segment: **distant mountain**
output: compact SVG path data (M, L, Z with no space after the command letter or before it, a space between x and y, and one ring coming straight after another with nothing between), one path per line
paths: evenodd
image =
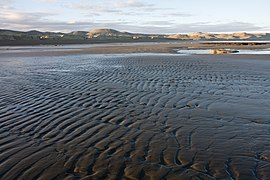
M124 36L132 36L132 34L131 33L123 32L118 31L113 29L95 29L87 33L89 39L90 38L105 37L114 37L121 36L119 37Z
M29 31L25 32L17 31L10 30L0 29L0 40L13 40L11 41L20 40L32 40L46 38L59 38L63 36L65 34L63 33L45 32L35 31L37 30Z
M37 41L46 40L53 40L58 42L70 40L110 40L121 41L130 40L128 41L137 40L145 40L149 41L154 40L210 40L270 40L270 33L257 33L253 34L244 32L241 32L229 34L219 34L198 32L194 33L186 34L174 34L170 35L150 34L142 34L118 31L113 29L95 29L88 32L86 31L76 31L68 33L54 32L42 32L34 30L25 32L9 30L4 29L0 29L0 42L9 41L29 41L33 40Z
M164 39L165 37L165 35L151 34L142 34L136 33L122 32L112 29L95 29L87 33L88 38L92 39L93 38L107 39L105 38L113 39L121 38L124 39Z

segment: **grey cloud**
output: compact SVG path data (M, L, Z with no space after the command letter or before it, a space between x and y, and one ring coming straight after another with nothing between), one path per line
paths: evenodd
M172 11L166 15L174 16L178 16L187 17L191 14L175 12L177 10L173 8L158 7L154 4L145 3L140 1L134 0L128 0L130 1L118 2L111 3L109 2L107 3L91 4L73 3L66 5L70 8L72 8L87 12L89 13L87 14L92 14L97 13L95 14L107 13L111 13L119 15L143 15L156 12L156 15L159 16L166 10L167 11Z
M100 13L116 13L121 12L121 10L109 7L102 5L91 5L75 4L70 4L69 7L72 8L73 8L81 10L88 11L88 12L97 14Z
M58 0L38 0L41 1L49 3L54 2L60 1Z
M15 10L15 9L9 7L7 8L3 8L1 12L0 10L0 18L1 16L0 22L5 23L3 22L10 23L26 23L34 21L40 21L44 19L46 19L46 17L55 15L54 13L40 12L29 13L25 12L20 12Z
M194 15L187 13L169 13L167 14L163 14L169 16L183 17L190 17Z
M138 10L144 8L149 8L154 5L145 3L135 0L127 0L129 1L119 2L109 3L92 4L88 4L74 3L67 5L71 8L79 9L80 10L93 12L98 13L96 12L109 13L117 13L121 12L125 9L136 9Z
M149 7L153 6L153 4L149 4L134 0L130 0L123 2L119 2L113 3L113 7L120 8L136 8Z
M157 26L155 25L162 26L169 26L170 24L170 26L175 24L175 23L168 21L148 21L143 24L150 25Z
M1 4L8 4L14 1L12 0L1 0L0 3Z
M227 32L246 31L259 31L264 29L265 27L258 26L254 24L250 23L242 22L232 22L228 23L216 24L204 23L200 23L184 24L176 26L172 28L171 27L171 32L174 32L178 30L180 32L196 32L200 31L205 32Z
M0 6L1 10L10 6L13 2L13 0L0 0Z
M157 7L155 4L145 3L141 1L135 0L129 0L127 1L115 1L117 2L108 1L105 3L98 3L90 4L74 3L68 4L68 7L71 8L76 9L86 14L87 18L88 17L102 16L104 13L123 17L130 16L140 17L144 19L149 16L150 12L153 18L154 17L157 19L162 19L169 16L170 18L185 17L189 17L192 15L187 13L182 13L177 10L174 8L161 7ZM164 12L169 12L165 14Z

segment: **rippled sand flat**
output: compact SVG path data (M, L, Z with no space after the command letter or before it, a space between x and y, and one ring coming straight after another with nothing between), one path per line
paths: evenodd
M0 179L97 179L188 179L192 177L196 179L270 179L270 56L211 56L145 55L90 55L26 57L0 57Z

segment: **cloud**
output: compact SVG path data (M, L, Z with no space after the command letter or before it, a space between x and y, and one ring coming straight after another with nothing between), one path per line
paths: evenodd
M91 13L92 15L92 13L96 14L103 13L116 13L121 12L121 10L113 8L109 6L99 5L101 4L93 5L88 5L73 3L74 4L70 4L69 7L70 8L79 9L77 10L87 11Z
M129 0L127 1L121 2L117 2L113 3L113 7L118 8L137 8L150 7L154 5L152 4L148 4L144 3L134 0Z
M94 4L90 4L74 3L68 4L69 8L73 8L84 11L92 13L125 13L126 10L131 10L142 11L147 8L150 8L154 6L153 4L144 3L140 1L134 0L130 0L126 1L119 1L102 3Z
M48 3L51 3L59 1L60 0L37 0L40 1Z
M14 1L12 0L1 0L0 3L1 4L8 4Z
M238 22L220 23L219 24L206 22L201 22L199 23L183 24L175 26L168 30L168 31L175 32L178 30L178 32L199 32L197 31L206 32L228 32L247 31L262 31L266 28L252 23L242 22Z
M207 22L189 23L181 24L173 23L165 21L149 21L142 24L136 24L131 21L124 21L120 19L115 21L107 20L101 20L97 22L77 21L70 21L68 22L60 21L44 20L44 15L48 16L51 14L33 13L29 13L23 14L20 13L11 15L8 20L6 19L0 19L0 26L9 29L22 30L26 31L34 29L42 31L60 31L65 32L76 31L80 30L87 31L97 28L111 28L116 29L122 31L127 31L137 33L157 33L161 34L168 33L178 33L199 32L197 31L206 32L226 32L249 31L264 31L268 28L255 25L255 24L243 22L234 22L219 24L215 24ZM3 12L0 12L0 16L3 17Z
M132 32L147 33L157 33L161 34L168 33L172 34L175 33L179 33L200 32L230 32L247 31L251 32L260 31L266 31L267 29L266 27L258 26L254 24L250 23L242 22L235 22L216 24L211 23L207 22L189 23L181 24L174 23L170 23L166 24L165 22L161 21L157 21L151 22L151 21L142 25L135 25L131 23L124 24L116 24L118 23L108 24L109 26L106 27L112 27L120 30L124 30Z
M47 17L55 15L54 13L40 12L21 12L11 7L2 7L0 14L1 19L0 20L0 27L3 27L7 29L15 29L19 30L24 29L35 29L34 26L38 26L39 23L40 25L49 20L46 19Z
M80 2L68 4L68 8L77 10L80 14L84 14L87 19L91 18L96 20L101 18L105 16L110 16L113 22L116 18L129 19L133 19L136 24L143 23L143 24L148 23L153 25L162 24L167 24L172 23L171 19L177 20L180 17L185 18L193 16L188 13L178 12L180 11L173 8L159 7L154 4L144 2L136 0L121 1L108 1L101 3L88 4L78 3ZM148 22L142 22L146 19L151 19L152 23ZM158 21L164 21L162 23ZM140 21L137 20L139 17ZM166 20L167 18L167 22L165 22Z
M35 20L39 20L43 18L44 17L55 15L52 13L48 13L36 12L32 13L22 12L17 11L11 8L3 8L0 12L1 22L16 22L23 21L22 23L26 21L26 22Z
M175 25L175 23L168 21L148 21L143 23L146 25L157 26L168 26Z
M10 6L13 2L13 0L0 0L0 6L1 10L4 8L6 8Z
M175 12L166 14L168 16L181 17L190 17L194 15L187 13L173 13ZM164 15L165 15L165 14L164 13Z
M43 19L49 16L51 16L55 15L54 13L40 12L30 12L32 13L25 12L21 12L14 9L10 7L4 7L0 12L0 16L1 18L0 22L4 22L8 23L8 22L12 23L13 22L17 22L17 23L21 21L21 23L32 21L38 21Z
M246 31L269 31L269 27L258 26L258 25L252 23L242 22L216 23L210 22L182 23L176 21L174 17L176 16L181 17L186 17L191 16L190 14L170 12L166 13L166 18L162 18L162 13L155 13L161 15L151 19L143 18L149 15L143 11L146 9L153 8L159 11L160 9L149 4L134 0L122 2L116 2L106 3L106 5L97 4L93 6L85 6L77 7L81 9L85 8L87 11L91 10L96 13L96 11L102 12L102 11L106 12L119 13L122 15L115 18L116 16L107 17L100 15L99 20L91 21L76 19L71 19L66 21L62 20L52 20L51 17L55 17L59 14L50 12L23 12L6 5L1 6L0 17L0 28L19 30L32 30L34 29L44 31L61 31L66 32L80 30L89 30L100 27L108 28L112 28L123 31L146 33L177 33L196 32L200 31L205 32L223 32ZM137 18L139 13L141 18L140 21L127 20L126 16L136 15ZM4 1L11 4L12 0L1 0L1 4ZM127 8L131 8L131 11L123 11ZM138 13L137 9L143 12ZM175 20L168 20L169 17ZM98 16L98 14L93 14L94 16Z

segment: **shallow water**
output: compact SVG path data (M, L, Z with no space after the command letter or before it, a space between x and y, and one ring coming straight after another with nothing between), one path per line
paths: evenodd
M211 54L211 49L194 49L189 50L178 50L177 52L182 55L197 55L195 54L199 55L206 54ZM250 55L255 54L253 55L260 54L270 54L270 49L259 49L255 50L239 50L238 49L239 53L232 53L233 55L242 54L248 54Z
M270 61L251 59L222 59L222 57L210 56L146 55L83 55L50 57L0 58L0 179L61 179L68 178L119 179L131 178L135 179L150 178L183 179L193 177L204 179L268 179L270 175L270 111Z

